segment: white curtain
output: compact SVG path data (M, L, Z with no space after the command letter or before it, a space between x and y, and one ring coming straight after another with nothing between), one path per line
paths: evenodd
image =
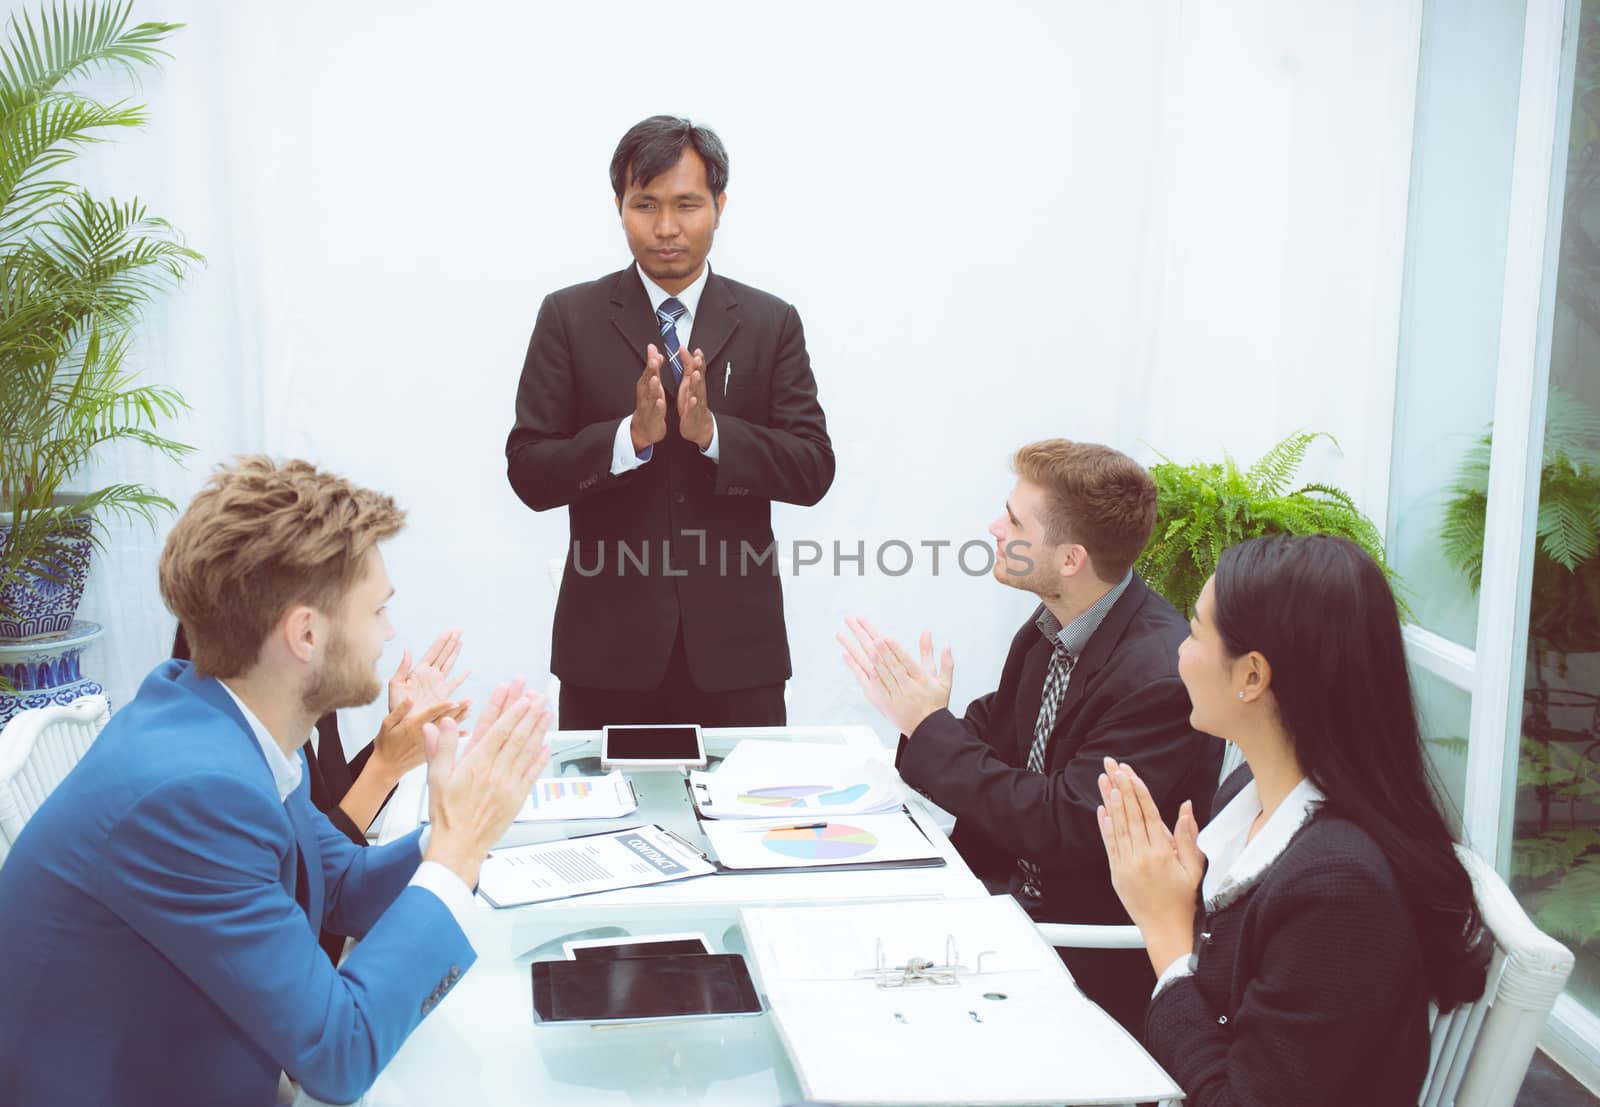
M1298 426L1335 432L1345 452L1317 454L1311 471L1377 503L1386 481L1389 400L1416 46L1415 5L1369 0L1338 6L1254 0L1187 8L1178 3L815 3L791 9L716 1L680 11L642 4L137 0L135 18L185 21L163 73L144 79L152 126L87 161L88 183L121 196L135 193L181 228L210 264L152 312L140 349L149 378L179 387L195 409L173 434L200 447L185 469L132 453L104 457L92 477L149 479L182 505L217 462L239 451L303 457L396 495L411 526L387 548L398 634L384 668L446 626L464 627L473 697L515 671L544 684L554 597L545 566L565 546L565 512L530 513L505 483L503 446L525 345L542 296L628 262L606 175L613 144L640 117L670 111L715 126L732 152L729 203L711 260L718 270L798 305L838 457L837 483L818 508L775 510L780 543L819 542L825 561L786 579L794 722L873 722L842 666L832 636L846 613L863 612L905 639L927 626L955 649L957 705L990 689L1030 598L954 567L954 549L984 534L1012 487L1007 458L1023 442L1055 435L1108 442L1145 459L1254 455ZM120 705L171 645L154 577L161 533L117 527L82 612L110 630L85 662ZM887 576L874 554L893 539L916 551L910 573ZM352 746L376 729L371 709L345 727ZM867 558L833 574L833 543ZM936 577L925 542L947 542Z

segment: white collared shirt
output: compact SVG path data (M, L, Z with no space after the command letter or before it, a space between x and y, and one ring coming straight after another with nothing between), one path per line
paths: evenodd
M423 888L436 896L448 909L474 949L479 950L473 932L477 909L472 891L457 874L441 863L422 860L408 884ZM238 707L258 744L272 774L280 800L286 803L289 796L299 787L302 777L302 760L297 756L286 755L266 727L243 700L224 681L218 681ZM431 825L418 840L419 856L425 853L431 831Z
M1293 837L1323 802L1324 796L1309 779L1301 779L1252 839L1249 829L1262 811L1257 783L1253 779L1199 832L1198 845L1209 861L1202 885L1202 893L1207 911L1213 910L1220 898L1228 892L1259 877L1281 854ZM1170 982L1193 973L1190 955L1175 960L1162 974L1152 995L1159 994Z
M709 264L703 264L700 274L691 285L675 296L686 310L674 323L680 351L687 351L698 306L709 275ZM653 447L647 447L642 457L634 451L631 436L632 415L620 422L614 441L612 472L615 476L642 466L653 456ZM645 275L636 263L634 268L643 286L654 313L659 313L661 306L671 295ZM719 460L719 442L714 415L712 439L703 454L714 462Z
M285 802L299 785L302 778L302 763L300 758L286 754L260 720L226 682L218 681L238 707L260 747L274 780L280 800Z

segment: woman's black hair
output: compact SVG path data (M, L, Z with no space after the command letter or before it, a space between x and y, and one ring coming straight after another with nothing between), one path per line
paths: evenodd
M1481 996L1490 953L1469 876L1460 862L1429 777L1406 662L1397 608L1385 576L1370 556L1350 540L1327 535L1277 536L1254 539L1225 550L1219 559L1213 585L1214 619L1224 645L1233 656L1259 651L1271 666L1271 688L1281 723L1291 739L1301 768L1326 798L1326 810L1357 824L1373 838L1391 865L1418 936L1429 992L1444 1011Z

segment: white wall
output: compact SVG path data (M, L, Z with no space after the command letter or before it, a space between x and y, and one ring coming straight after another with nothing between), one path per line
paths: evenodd
M717 269L794 301L801 313L839 461L836 486L818 508L776 510L780 540L864 542L980 539L1012 484L1006 458L1019 443L1054 434L1109 442L1149 460L1151 446L1184 460L1228 450L1244 462L1297 426L1334 431L1346 452L1314 457L1315 474L1382 498L1389 426L1371 415L1391 394L1406 176L1416 33L1415 5L1372 0L1337 6L1245 0L1197 11L1174 2L964 5L815 3L790 12L716 1L673 24L657 6L272 1L139 0L138 17L186 21L164 73L144 83L155 121L146 133L92 156L93 182L143 197L211 258L209 266L153 314L144 346L151 378L180 386L197 409L176 434L202 447L186 470L130 455L104 459L100 474L152 478L183 503L217 460L240 450L304 456L397 495L412 525L388 550L401 645L419 646L446 624L465 627L474 696L512 670L544 679L553 599L543 563L564 546L565 513L529 513L506 486L502 450L522 355L538 302L547 291L621 267L628 259L606 179L608 156L626 126L653 112L684 113L718 128L732 153L729 205L712 259ZM843 578L815 569L788 582L795 722L868 720L831 640L843 614L862 610L907 637L926 624L956 648L958 700L990 689L1028 598L950 569ZM171 625L155 595L159 536L119 531L117 552L97 570L84 612L113 631L86 659L122 703L165 649Z

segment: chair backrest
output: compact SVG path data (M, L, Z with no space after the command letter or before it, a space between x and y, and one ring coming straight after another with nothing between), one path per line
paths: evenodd
M1503 880L1483 859L1460 845L1456 851L1472 879L1477 905L1495 944L1483 998L1443 1015L1433 1014L1429 1070L1418 1107L1513 1107L1548 1015L1574 966L1571 950L1536 928Z
M103 695L78 697L71 705L55 705L23 711L12 718L0 732L0 864L4 859L26 822L84 755L110 717L109 704Z

